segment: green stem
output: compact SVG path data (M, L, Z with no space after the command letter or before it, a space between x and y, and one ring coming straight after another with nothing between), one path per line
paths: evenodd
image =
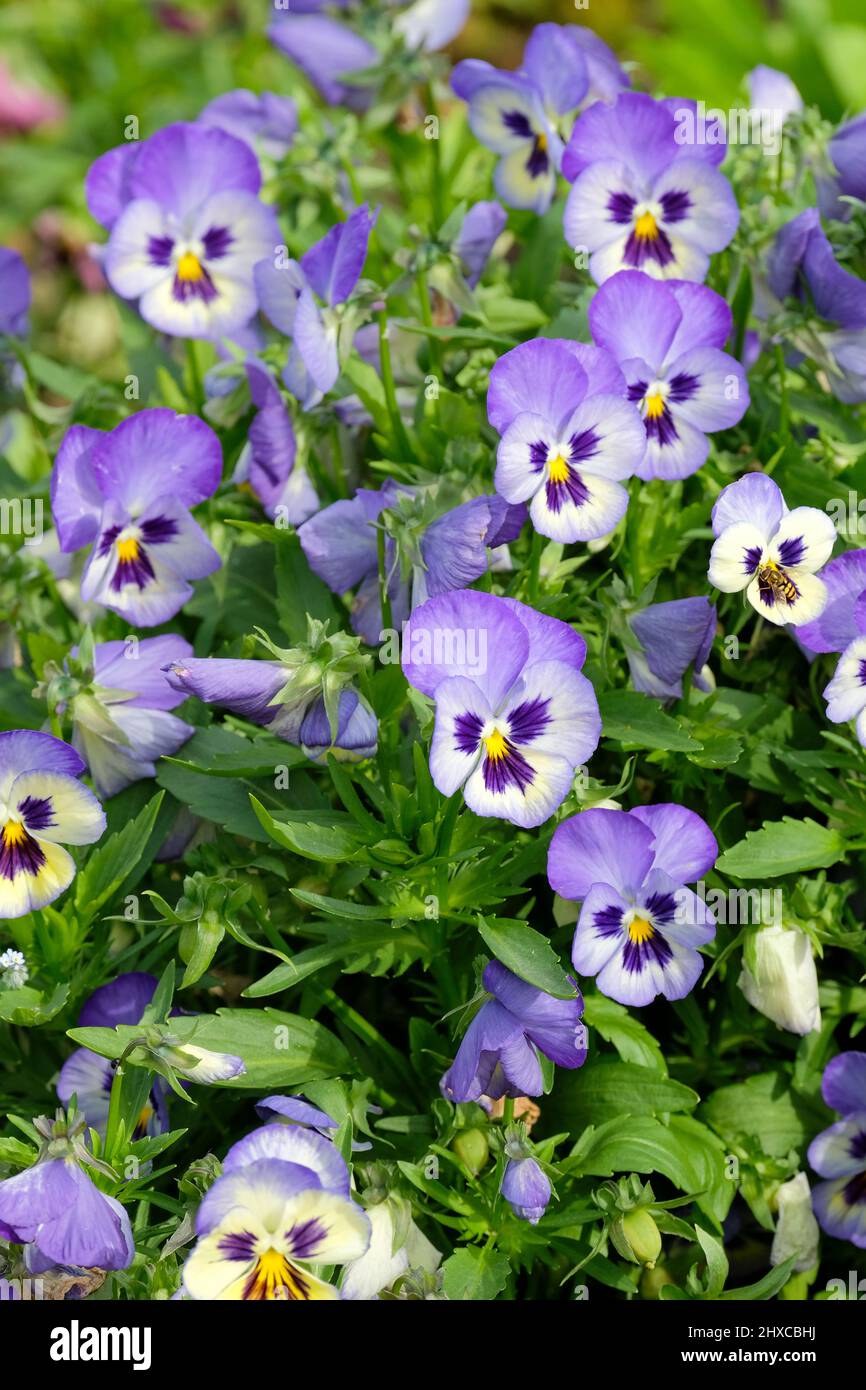
M341 498L348 498L350 494L345 469L338 422L335 420L331 432L331 436L334 464L334 477L337 489Z
M780 399L779 418L779 430L780 438L787 441L790 437L790 414L786 367L784 356L784 348L779 344L776 348L776 358L779 376Z
M421 311L421 318L425 327L432 330L434 328L430 295L426 272L419 267L416 275ZM431 368L441 384L443 380L442 351L441 345L432 333L428 340L428 347Z
M504 1104L502 1120L503 1128L513 1123L514 1113L514 1098L507 1095L504 1099Z
M192 391L190 399L195 413L201 413L205 400L205 396L202 378L196 348L196 342L192 339L186 339L186 355Z
M413 450L400 415L393 372L388 334L388 322L386 310L382 310L378 315L380 360L382 381L388 410L396 445L408 460L413 460Z
M528 587L528 600L531 606L537 606L539 593L540 565L542 552L546 543L545 538L538 532L534 530L530 557Z
M441 164L440 142L437 133L437 137L427 140L431 147L431 206L434 226L434 230L438 231L445 219L444 210L443 182ZM428 115L435 117L439 121L438 109L433 82L427 83L426 96Z
M383 630L390 631L393 627L393 619L390 598L388 592L386 541L384 530L380 525L377 529L377 552L380 604Z

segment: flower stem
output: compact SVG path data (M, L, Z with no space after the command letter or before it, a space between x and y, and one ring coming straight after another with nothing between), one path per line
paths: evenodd
M378 314L380 360L382 381L393 432L396 445L408 460L413 459L413 450L400 415L393 372L388 334L388 324L387 313L383 310Z

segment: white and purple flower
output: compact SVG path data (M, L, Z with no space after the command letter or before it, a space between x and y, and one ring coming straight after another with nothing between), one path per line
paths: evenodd
M274 211L259 200L262 173L250 145L216 125L175 123L142 142L130 142L107 152L92 165L86 180L87 205L95 219L110 230L103 261L109 284L123 299L136 300L142 317L159 331L182 337L213 338L232 333L247 324L258 308L252 268L280 244L281 238Z
M497 361L491 373L487 404L489 421L501 434L494 480L497 491L512 505L529 503L529 515L537 532L561 543L598 539L613 530L628 509L628 492L621 484L634 474L644 454L645 434L637 408L624 398L625 382L614 361L597 349L565 340L536 339L512 350Z
M343 363L351 348L358 317L345 307L357 286L366 259L369 239L377 214L365 204L355 209L345 222L338 223L298 261L290 260L277 264L273 255L255 265L254 277L260 305L275 327L292 339L283 381L306 410L314 406L336 383Z
M820 1225L829 1235L848 1240L861 1249L866 1249L866 1052L847 1051L833 1058L826 1067L822 1083L822 1096L827 1105L841 1113L841 1119L818 1135L808 1149L809 1165L826 1180L815 1187L812 1194L813 1206Z
M581 673L587 644L575 630L512 599L462 589L427 601L414 611L403 636L403 669L410 684L435 700L436 718L429 760L433 781L442 794L449 797L462 787L466 805L478 815L503 818L527 829L541 824L551 816L571 790L575 769L585 763L596 747L602 727L594 689Z
M64 846L90 844L99 839L105 828L105 815L95 795L78 780L86 768L75 749L48 734L23 730L0 733L0 918L16 918L48 905L67 889L75 876L75 862Z
M173 617L193 593L190 580L201 579L220 567L220 557L188 510L212 495L221 480L222 452L215 432L197 417L178 415L166 408L153 408L131 415L109 433L76 424L66 432L55 462L51 484L52 509L62 552L70 552L92 545L81 583L81 598L110 608L137 626L156 626Z
M846 723L854 719L858 741L866 747L866 549L846 551L830 561L820 573L827 597L825 606L817 618L799 628L797 634L800 643L809 652L832 652L841 653L833 678L822 692L828 703L827 716L833 723Z
M548 857L548 876L553 889L564 898L582 903L573 943L572 962L578 974L596 976L600 991L624 1005L644 1006L660 994L672 1001L684 998L696 984L704 964L697 949L715 936L716 921L704 902L685 885L701 879L715 864L719 849L712 833L701 817L679 805L671 803L638 807L628 812L598 808L587 810L563 822L554 833Z
M339 1291L313 1274L307 1265L343 1264L361 1257L369 1246L370 1228L366 1213L351 1199L348 1168L332 1143L310 1129L269 1125L248 1135L229 1150L223 1165L223 1173L204 1196L196 1217L197 1244L184 1265L183 1288L194 1300L315 1301L340 1299Z
M737 425L749 405L749 391L744 367L721 349L731 333L732 313L723 298L708 288L683 281L663 284L636 270L617 273L599 289L589 307L589 321L594 341L614 358L626 379L628 399L638 407L645 430L644 453L634 470L641 479L681 479L694 473L705 463L709 450L708 434Z
M678 139L678 113L695 104L675 98L658 101L642 93L622 92L611 106L597 101L577 119L562 161L564 175L574 182L565 208L564 229L569 245L590 255L589 271L599 285L622 269L641 270L656 278L702 281L707 274L711 255L729 244L740 221L737 203L728 181L715 167L725 156L724 144L683 144Z
M133 1261L135 1250L128 1214L117 1200L100 1191L75 1158L71 1156L45 1158L13 1177L0 1181L0 1238L24 1246L27 1269L32 1274L42 1273L55 1265L107 1270L126 1269Z
M458 63L452 74L453 91L469 104L468 122L479 141L500 157L493 179L498 196L508 205L544 213L553 199L564 146L557 127L562 119L580 105L589 91L589 74L582 46L571 28L546 22L535 27L527 42L519 73L498 70L485 61L471 59Z
M114 796L130 783L156 775L155 759L176 752L192 735L195 728L170 712L185 698L168 685L161 670L169 660L180 660L192 655L192 646L174 633L131 642L127 639L95 645L92 682L68 701L73 724L72 744L85 760L99 795L104 798Z
M539 1052L558 1065L574 1070L584 1063L587 1053L587 1030L582 1022L583 1002L579 992L571 999L558 999L528 984L497 961L493 960L484 968L483 985L489 996L476 1014L463 1037L453 1064L440 1082L443 1095L453 1102L479 1101L483 1097L494 1101L504 1096L535 1096L543 1093L543 1078Z
M722 490L712 511L712 526L716 538L710 556L709 581L725 594L744 591L755 610L776 625L812 623L822 613L827 601L827 589L818 574L829 558L837 536L831 517L815 508L801 507L789 511L778 485L765 474L751 473Z

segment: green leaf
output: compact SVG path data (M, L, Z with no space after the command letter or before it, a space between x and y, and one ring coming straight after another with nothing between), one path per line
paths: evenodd
M284 766L289 768L307 763L306 757L300 750L275 737L266 735L249 739L218 724L197 731L176 756L164 758L163 762L215 777L258 776L273 776L276 768Z
M231 1089L271 1091L302 1086L308 1082L353 1071L351 1058L342 1043L326 1028L319 1023L273 1009L220 1009L213 1015L179 1016L171 1019L167 1027L174 1038L212 1051L241 1056L246 1066L245 1073L230 1080L213 1084ZM75 1042L111 1059L118 1058L127 1046L142 1031L136 1027L123 1025L116 1028L74 1028L68 1034ZM134 1055L134 1065L148 1066L147 1059Z
M719 1301L765 1301L775 1296L787 1282L792 1271L797 1256L791 1256L781 1264L771 1270L760 1280L754 1284L724 1291L717 1295Z
M457 1249L442 1265L444 1291L450 1300L492 1301L505 1287L510 1270L509 1262L505 1256L491 1249L474 1246L465 1246Z
M547 938L530 927L523 920L496 918L486 919L482 915L479 919L479 934L498 960L521 979L553 996L561 998L575 998L575 988L563 969Z
M294 818L276 820L254 796L249 796L254 813L270 838L280 845L305 858L320 862L341 862L356 858L363 849L356 824L350 816L338 817L336 813L328 813L319 822L309 813L300 813Z
M64 1006L68 997L70 987L68 983L62 983L55 987L50 997L46 1000L42 991L27 986L0 991L0 1019L7 1023L22 1027L34 1027L46 1022L57 1015Z
M562 1120L575 1132L590 1124L601 1124L618 1115L664 1115L675 1112L693 1110L701 1099L695 1091L648 1068L616 1060L600 1059L581 1067L579 1071L563 1074L558 1077L553 1106L549 1100L545 1108L546 1115L562 1107ZM558 1122L551 1113L550 1123L555 1126Z
M765 822L760 830L747 832L745 838L724 852L715 865L718 871L740 879L763 879L830 866L842 859L846 852L846 843L839 831L822 826L810 819L799 821L786 817L777 822Z
M626 746L687 752L701 750L701 744L689 735L678 720L663 711L659 702L639 693L625 690L612 690L603 693L598 699L602 717L604 737L616 740Z
M118 893L123 884L127 881L147 850L164 795L160 791L151 799L140 813L106 841L92 850L76 881L75 902L78 913L87 922L92 921L106 902Z
M615 1047L623 1061L634 1063L641 1067L654 1069L664 1075L668 1072L665 1060L659 1045L646 1028L627 1008L600 994L591 994L584 997L584 1023Z
M749 1137L757 1140L763 1153L772 1157L785 1157L791 1149L801 1150L817 1129L821 1128L826 1112L810 1104L792 1090L789 1077L780 1072L768 1072L750 1077L746 1082L720 1088L701 1106L700 1115L730 1145Z

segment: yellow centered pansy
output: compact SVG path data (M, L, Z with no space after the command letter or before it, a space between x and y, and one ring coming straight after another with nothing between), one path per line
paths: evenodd
M637 944L641 944L649 940L653 937L655 930L651 922L646 919L639 917L635 917L629 925L628 930L630 939Z

